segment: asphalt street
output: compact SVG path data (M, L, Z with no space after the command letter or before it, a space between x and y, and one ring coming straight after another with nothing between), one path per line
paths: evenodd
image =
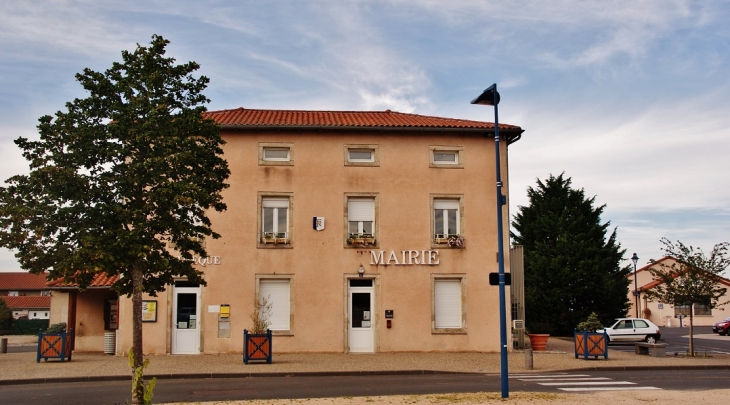
M154 402L228 401L254 399L278 399L430 394L460 392L500 392L500 376L493 374L431 374L427 375L398 375L259 377L251 378L189 379L159 380L154 390ZM626 371L601 371L521 374L510 374L509 391L590 393L599 390L663 390L697 390L726 389L730 380L730 370L630 370ZM0 402L4 404L26 404L49 403L61 405L101 405L130 403L130 381L108 381L110 382L58 383L0 386Z

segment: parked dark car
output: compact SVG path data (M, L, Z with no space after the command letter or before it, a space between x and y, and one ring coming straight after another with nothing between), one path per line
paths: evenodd
M730 317L722 321L715 323L712 327L712 332L717 333L722 336L728 335L730 331Z

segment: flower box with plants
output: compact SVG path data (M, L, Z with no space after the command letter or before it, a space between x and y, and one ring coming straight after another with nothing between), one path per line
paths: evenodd
M278 232L264 232L262 235L262 244L288 244L289 240L286 233L282 232L276 233Z
M272 362L272 334L269 328L270 323L269 318L271 314L271 305L266 297L257 297L254 300L254 309L250 316L252 323L251 331L244 329L243 363L247 364L251 361L264 361L270 365Z
M60 359L62 362L66 360L70 361L72 356L73 328L66 332L66 323L59 323L49 326L45 331L39 330L37 349L37 363L43 358L45 362L49 359Z
M367 247L376 245L374 235L366 233L359 234L348 234L347 245L354 247Z
M449 235L441 234L434 235L434 240L435 244L442 245L446 245L452 248L465 248L465 239L462 235L456 234L447 234Z
M578 324L574 332L575 359L581 356L585 359L592 357L597 358L602 355L606 359L608 359L608 337L605 332L603 326L600 322L596 313L592 311L587 320Z

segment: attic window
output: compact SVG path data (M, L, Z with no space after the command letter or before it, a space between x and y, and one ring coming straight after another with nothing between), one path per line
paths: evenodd
M282 166L293 165L293 144L289 143L259 143L259 165Z
M463 147L459 146L430 146L430 163L429 167L448 168L463 168Z

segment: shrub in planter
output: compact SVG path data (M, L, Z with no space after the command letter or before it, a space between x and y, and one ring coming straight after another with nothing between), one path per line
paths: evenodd
M603 330L603 326L600 322L596 313L592 311L587 320L578 324L574 332L575 359L582 355L585 360L592 355L595 359L602 355L606 360L608 357L608 337Z
M244 356L243 360L245 364L252 360L258 360L265 361L270 364L272 361L272 337L271 332L268 328L270 324L271 304L266 297L261 297L257 296L254 300L254 309L250 316L252 323L251 331L244 329L244 345L243 350Z

